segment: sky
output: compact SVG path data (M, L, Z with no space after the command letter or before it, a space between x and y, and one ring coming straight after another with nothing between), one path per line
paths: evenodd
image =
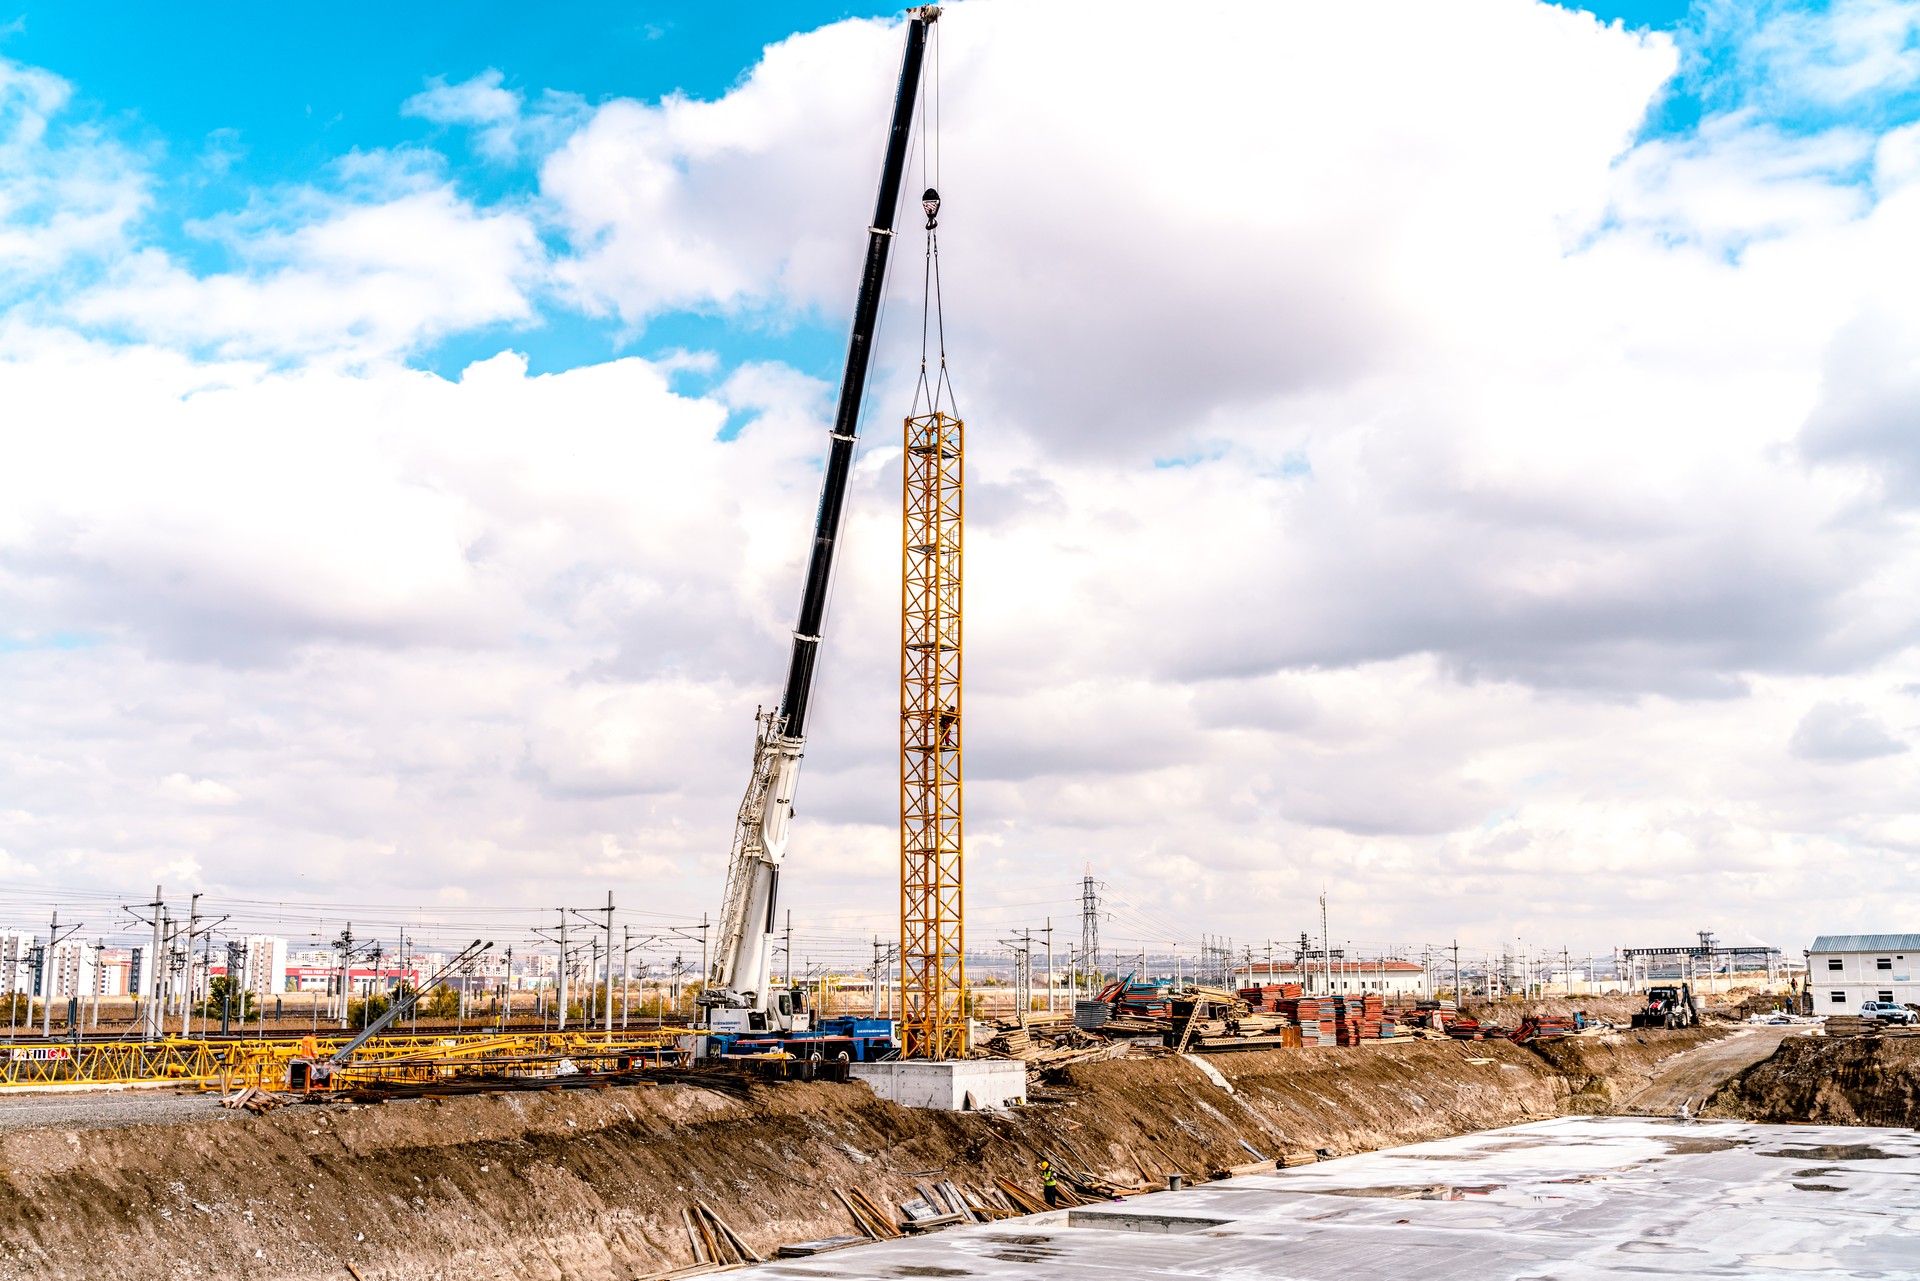
M961 0L937 24L938 119L908 181L940 185L947 339L968 432L968 902L975 942L1048 922L1076 938L1080 876L1105 883L1109 945L1288 938L1314 928L1324 888L1337 944L1602 949L1681 942L1700 929L1800 952L1816 933L1920 928L1920 833L1920 4L1426 0L1079 7ZM778 698L902 34L899 10L842 4L467 6L460 23L394 6L198 6L191 16L118 2L0 11L0 912L201 890L214 902L412 905L450 920L605 901L664 922L717 914L756 706ZM917 359L920 238L898 238L783 894L822 952L895 930L899 431Z

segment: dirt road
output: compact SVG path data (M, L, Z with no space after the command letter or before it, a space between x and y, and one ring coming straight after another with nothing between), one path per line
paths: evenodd
M1744 1026L1723 1039L1677 1054L1659 1064L1649 1085L1624 1100L1615 1110L1619 1115L1673 1116L1683 1105L1695 1112L1716 1087L1746 1068L1771 1056L1785 1036L1802 1035L1812 1030L1812 1025L1770 1026Z
M215 1096L192 1090L157 1089L113 1091L25 1092L0 1095L0 1132L60 1128L86 1130L195 1121L216 1121L233 1115L218 1108Z

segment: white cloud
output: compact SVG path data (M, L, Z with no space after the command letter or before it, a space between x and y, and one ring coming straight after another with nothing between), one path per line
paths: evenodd
M1707 30L1722 32L1737 54L1735 61L1740 78L1773 98L1847 105L1867 96L1908 89L1920 82L1920 7L1911 0L1835 0L1831 4L1803 7L1774 2L1757 4L1717 0L1703 6Z
M505 76L496 69L488 70L466 81L450 86L443 77L431 77L428 89L408 99L402 106L403 113L417 116L439 123L456 123L478 125L496 125L516 119L520 113L521 95L501 88Z
M542 153L558 143L585 113L585 102L575 95L546 91L531 111L526 109L523 93L503 87L505 77L499 70L491 68L465 81L449 85L444 77L430 77L428 88L406 100L402 113L445 125L464 125L475 129L475 146L483 156L497 163L513 162L527 153Z
M1823 701L1810 709L1795 731L1791 743L1792 754L1799 758L1817 762L1849 763L1907 752L1908 745L1891 735L1882 723L1860 704L1848 701Z
M529 292L544 272L544 255L530 221L514 212L483 212L442 185L373 202L339 200L298 227L252 231L241 244L251 270L199 276L159 250L146 250L125 258L108 280L71 300L66 313L85 326L108 328L153 341L211 351L219 356L343 356L366 359L406 352L452 331L535 318Z
M942 23L944 258L954 371L969 420L968 807L980 917L1060 896L1085 864L1191 931L1293 934L1325 882L1353 939L1418 941L1434 930L1602 945L1687 934L1707 900L1780 945L1858 914L1836 868L1913 869L1916 709L1894 690L1920 682L1913 477L1915 194L1906 137L1860 124L1806 131L1744 106L1679 137L1634 141L1677 62L1673 46L1546 5L1482 2L1191 10L1189 39L1170 43L1151 12L963 2ZM120 347L14 320L0 372L13 452L0 480L0 603L19 643L0 656L0 784L31 804L0 819L6 848L135 884L189 862L219 886L257 885L264 851L313 872L315 893L535 902L631 881L659 911L711 908L749 750L748 717L779 679L817 485L829 388L786 367L683 352L535 377L509 352L443 380L397 362L435 334L535 319L544 281L634 327L679 308L780 325L811 309L841 325L864 235L899 28L851 21L786 41L718 102L605 103L545 159L537 202L474 205L431 157L353 157L324 183L203 226L240 264L210 277L155 253L128 255L67 314L144 339ZM787 892L796 908L865 932L891 914L898 591L897 443L919 244L899 237L892 311L837 584ZM490 157L535 155L525 97L493 73L429 87L407 110L475 130ZM671 390L682 372L722 375L705 397ZM572 245L550 262L539 227Z
M58 119L70 104L71 85L50 73L0 58L0 283L16 287L40 283L77 263L109 256L123 247L130 226L150 205L146 174L138 156L88 125L65 125Z
M160 789L170 797L196 805L231 805L239 799L238 794L231 788L213 779L195 779L184 773L173 773L162 780Z

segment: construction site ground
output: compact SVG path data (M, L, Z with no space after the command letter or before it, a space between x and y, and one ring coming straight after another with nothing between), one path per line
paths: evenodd
M1920 1138L1910 1131L1585 1117L1556 1119L1214 1183L1200 1188L982 1225L751 1269L750 1277L869 1279L924 1277L1097 1279L1120 1278L1338 1278L1342 1281L1403 1281L1407 1278L1500 1281L1557 1277L1911 1278L1920 1264L1912 1223L1920 1213Z
M1036 1161L1045 1153L1123 1185L1162 1184L1169 1173L1204 1176L1247 1164L1255 1153L1299 1163L1595 1109L1594 1099L1640 1092L1674 1056L1728 1035L1727 1027L1570 1037L1548 1054L1504 1041L1415 1041L1332 1050L1268 1050L1196 1060L1166 1055L1074 1064L1037 1086L1038 1105L1003 1114L914 1112L878 1100L862 1084L756 1084L744 1099L693 1084L430 1099L373 1106L297 1105L258 1116L220 1109L211 1097L134 1091L0 1098L0 1278L184 1277L331 1278L403 1279L497 1277L630 1281L694 1263L683 1212L704 1201L759 1252L855 1230L836 1188L897 1205L930 1176L981 1188L1002 1177L1037 1193Z

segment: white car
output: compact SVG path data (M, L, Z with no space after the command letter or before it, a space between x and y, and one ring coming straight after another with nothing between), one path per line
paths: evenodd
M1864 1019L1872 1019L1890 1023L1906 1025L1915 1023L1915 1014L1903 1005L1890 1002L1874 1001L1866 1001L1861 1004L1858 1015Z

